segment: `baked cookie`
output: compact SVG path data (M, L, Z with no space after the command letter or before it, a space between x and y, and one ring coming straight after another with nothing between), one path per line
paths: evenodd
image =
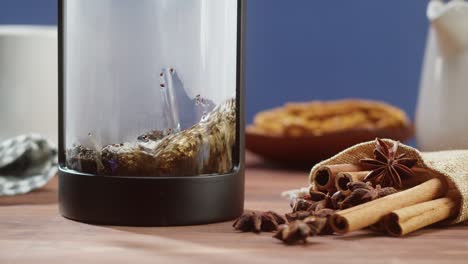
M264 111L257 114L254 119L254 124L249 127L249 131L261 134L293 137L318 136L349 131L362 130L376 130L376 131L401 129L410 127L411 123L405 112L400 109L385 103L376 101L352 99L329 101L316 101L300 103L287 103L282 107Z

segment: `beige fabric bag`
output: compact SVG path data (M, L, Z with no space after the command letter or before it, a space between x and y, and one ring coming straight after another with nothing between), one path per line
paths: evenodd
M400 143L398 153L407 153L407 157L417 158L419 161L417 166L428 169L434 173L434 177L441 177L446 179L451 187L457 189L461 195L460 211L458 215L451 223L459 223L468 220L468 150L458 150L435 152L422 152ZM322 165L326 165L341 164L345 163L350 164L358 164L360 159L365 158L373 157L373 151L375 147L375 142L371 141L356 145L345 150L331 158L316 164L312 169L309 178L311 185L313 181L312 174ZM388 139L383 141L392 144Z

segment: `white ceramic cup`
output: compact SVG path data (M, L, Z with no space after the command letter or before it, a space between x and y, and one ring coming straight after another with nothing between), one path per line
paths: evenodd
M57 32L56 27L42 26L0 26L0 140L26 133L37 133L49 138L52 142L57 143L58 134L57 85Z

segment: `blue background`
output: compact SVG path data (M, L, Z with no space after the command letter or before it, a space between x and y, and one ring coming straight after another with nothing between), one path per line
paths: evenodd
M403 108L413 117L417 98L420 71L428 25L425 15L427 0L344 0L338 1L302 0L248 0L247 26L247 118L250 122L254 114L262 109L274 107L288 101L302 101L320 99L334 99L348 97L359 97L383 100ZM56 0L0 0L0 24L56 24Z

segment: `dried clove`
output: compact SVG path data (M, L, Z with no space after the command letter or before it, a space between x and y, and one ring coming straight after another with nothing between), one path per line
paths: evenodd
M351 194L344 199L340 205L340 209L345 209L377 199L397 192L395 188L391 187L387 187L383 188L379 185L374 188L370 182L365 182L367 183L356 181L358 182L352 182L348 183L348 187L351 192Z
M314 191L316 190L311 189L309 193L310 199L311 200L316 202L324 200L326 198L327 194L324 193L319 191Z
M340 205L342 202L346 197L341 191L337 191L331 196L331 200L332 206L335 210L336 209L340 208Z
M328 195L323 196L325 197L320 201L318 201L316 207L315 206L315 211L317 211L328 208L330 209L334 209L332 200L330 196L330 195L326 194Z

